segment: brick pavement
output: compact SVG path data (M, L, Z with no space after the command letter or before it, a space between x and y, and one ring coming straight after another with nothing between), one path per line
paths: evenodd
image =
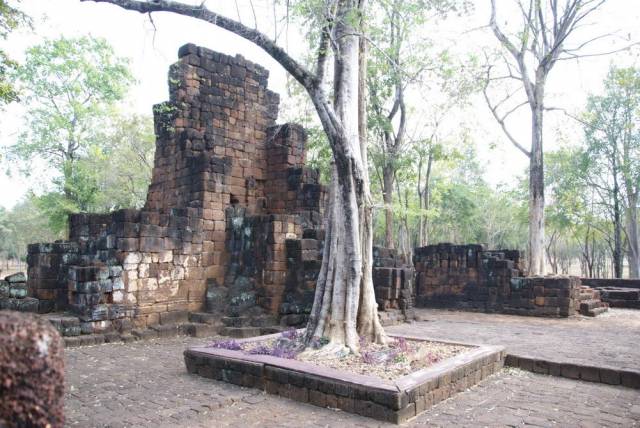
M595 318L577 316L567 319L557 319L526 317L429 309L416 309L417 319L423 320L410 324L403 324L386 328L392 332L416 335L439 339L505 346L508 353L525 355L547 360L621 369L640 370L640 320L640 310L612 309L608 312Z
M208 340L180 337L125 344L109 344L66 349L67 389L65 408L68 426L92 427L303 427L388 426L370 419L300 403L249 389L186 374L181 353L186 347L201 344ZM640 392L636 390L549 377L511 369L507 369L471 389L441 403L409 423L409 426L517 426L525 424L543 426L640 426Z

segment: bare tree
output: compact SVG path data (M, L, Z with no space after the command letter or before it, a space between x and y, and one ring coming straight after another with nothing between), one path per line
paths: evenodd
M316 71L311 72L263 33L212 11L203 4L196 6L170 0L82 0L110 3L126 9L142 13L169 12L202 20L240 36L260 47L282 66L307 92L315 108L331 147L333 156L332 177L326 223L326 235L322 264L316 286L315 300L307 327L306 339L329 337L328 351L339 351L343 349L358 350L359 335L376 342L386 342L386 337L377 315L377 309L370 270L372 263L372 243L371 198L365 161L366 150L359 136L359 112L361 108L359 90L361 50L359 22L365 7L364 0L326 0L323 4L323 13L319 18L321 30L316 58ZM333 53L333 98L329 97L324 88L325 72L328 54Z
M506 65L506 74L498 76L492 75L492 67L488 67L484 93L486 101L494 117L511 143L530 159L529 182L529 237L528 250L530 274L544 274L544 205L543 122L545 108L545 90L549 74L558 61L569 60L588 56L603 55L611 52L592 54L583 53L585 47L609 35L588 36L583 41L572 44L576 32L585 26L587 18L605 3L605 0L514 0L523 20L514 35L508 35L498 22L496 0L491 0L490 26L494 34L507 54L504 58ZM488 92L488 87L491 82L505 79L516 80L525 93L527 100L514 106L506 107L514 92L497 102L492 102ZM510 115L525 105L529 106L531 113L531 143L529 149L518 141L507 126L507 120Z

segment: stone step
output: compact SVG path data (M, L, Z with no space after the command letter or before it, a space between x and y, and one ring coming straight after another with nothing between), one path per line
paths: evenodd
M269 327L278 325L278 321L276 317L271 315L263 315L261 316L251 317L250 326L257 327Z
M578 297L580 301L588 300L592 300L595 298L593 294L594 293L580 293L579 297Z
M222 323L220 314L204 312L190 312L188 319L190 323L198 323L214 325L220 326Z
M586 311L592 310L592 309L601 307L602 302L598 300L593 299L591 300L586 300L581 302L580 305L580 310L581 312Z
M67 337L73 337L78 336L82 334L80 319L76 316L71 314L63 313L58 313L45 316L54 327L59 331L62 336Z
M168 337L174 337L182 333L182 331L179 324L162 324L156 325L149 326L149 329L156 331L158 336L163 338Z
M88 335L83 335L72 337L64 337L65 348L66 347L88 346L95 345L99 345L105 343L106 341L105 335L101 334L90 334Z
M250 325L251 318L246 316L240 316L236 317L222 317L221 320L223 324L224 325L228 327L249 327Z
M236 338L246 338L258 336L262 334L261 328L257 327L225 327L220 330L220 334L224 336L228 336Z
M39 300L35 298L27 297L8 297L0 299L0 310L10 310L22 312L38 313L39 305Z
M636 289L612 289L610 290L602 290L602 294L604 298L608 299L627 300L640 300L640 290Z
M132 329L130 334L138 340L143 340L156 339L159 337L157 331L153 329L149 328L138 328L136 329Z
M214 336L218 335L221 328L220 326L204 323L198 323L193 322L189 323L183 324L180 327L183 333L184 334L193 337L197 337L197 338Z
M264 335L271 334L280 333L289 329L288 327L278 326L270 326L266 327L261 327L260 330L260 335Z
M607 307L597 307L599 308L594 308L594 309L582 314L587 316L594 317L595 317L609 310L608 309Z
M608 303L610 307L618 308L639 309L640 309L640 300L635 300L613 299L607 299L607 303Z

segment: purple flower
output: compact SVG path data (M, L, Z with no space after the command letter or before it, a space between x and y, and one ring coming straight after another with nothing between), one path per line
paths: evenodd
M291 328L281 333L281 337L289 340L294 341L298 339L297 329Z
M227 340L217 341L210 344L207 346L209 347L221 349L234 350L242 350L242 348L240 344L235 341L236 340L230 339L232 340Z
M374 355L374 353L370 351L366 351L361 354L363 362L367 364L374 364L376 361Z
M271 355L272 351L273 350L264 345L259 345L247 351L249 354L258 355Z
M402 352L408 352L409 350L409 346L405 338L403 337L399 337L395 339L395 347L398 349Z
M271 351L271 355L275 357L289 359L293 359L296 357L296 353L293 350L280 348L276 347Z
M441 359L436 355L435 355L432 353L428 353L426 357L429 362L429 363L433 364L439 361Z
M359 336L359 344L360 348L364 348L367 344L368 342L366 337L364 336Z

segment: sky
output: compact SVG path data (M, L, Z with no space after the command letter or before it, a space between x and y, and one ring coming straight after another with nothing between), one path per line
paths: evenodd
M148 16L124 10L112 5L74 0L23 0L20 7L34 19L34 31L17 31L1 44L17 60L24 58L25 49L48 38L88 35L105 38L114 48L116 54L130 58L133 73L137 80L126 100L124 110L150 114L152 105L168 99L167 74L169 65L177 60L177 51L180 46L189 42L231 55L240 54L270 70L270 89L285 95L286 76L283 69L264 52L247 41L207 23L171 14L154 14L152 23ZM633 54L625 53L560 63L553 71L548 87L548 103L576 113L584 104L588 93L599 91L610 65L640 65L637 49ZM478 96L463 119L473 125L473 135L487 181L495 185L511 182L525 171L527 163L525 156L512 146L502 134L483 101ZM461 53L480 52L483 47L497 47L496 41L486 27L489 0L476 0L474 10L470 16L450 19L437 27L437 41ZM583 35L615 32L640 42L640 0L609 0ZM15 175L7 176L3 172L11 166L2 165L0 176L0 206L11 207L24 197L31 183ZM0 146L12 145L22 128L23 106L12 104L0 114ZM559 112L547 115L545 149L550 150L559 146L554 130L561 129L574 139L580 137L576 126ZM254 15L247 0L209 1L208 7L232 18L237 18L238 12L245 23L252 24ZM259 29L273 33L272 12L268 0L253 0ZM295 57L305 50L301 35L281 32L277 42L288 47ZM513 133L526 143L531 131L524 111L510 123ZM508 9L506 14L499 16L499 23L507 24L515 22L514 12ZM621 46L610 40L594 48L594 52ZM34 165L39 174L46 174L45 169ZM498 0L498 7L512 0ZM434 31L432 26L421 31ZM455 117L451 126L455 127Z

